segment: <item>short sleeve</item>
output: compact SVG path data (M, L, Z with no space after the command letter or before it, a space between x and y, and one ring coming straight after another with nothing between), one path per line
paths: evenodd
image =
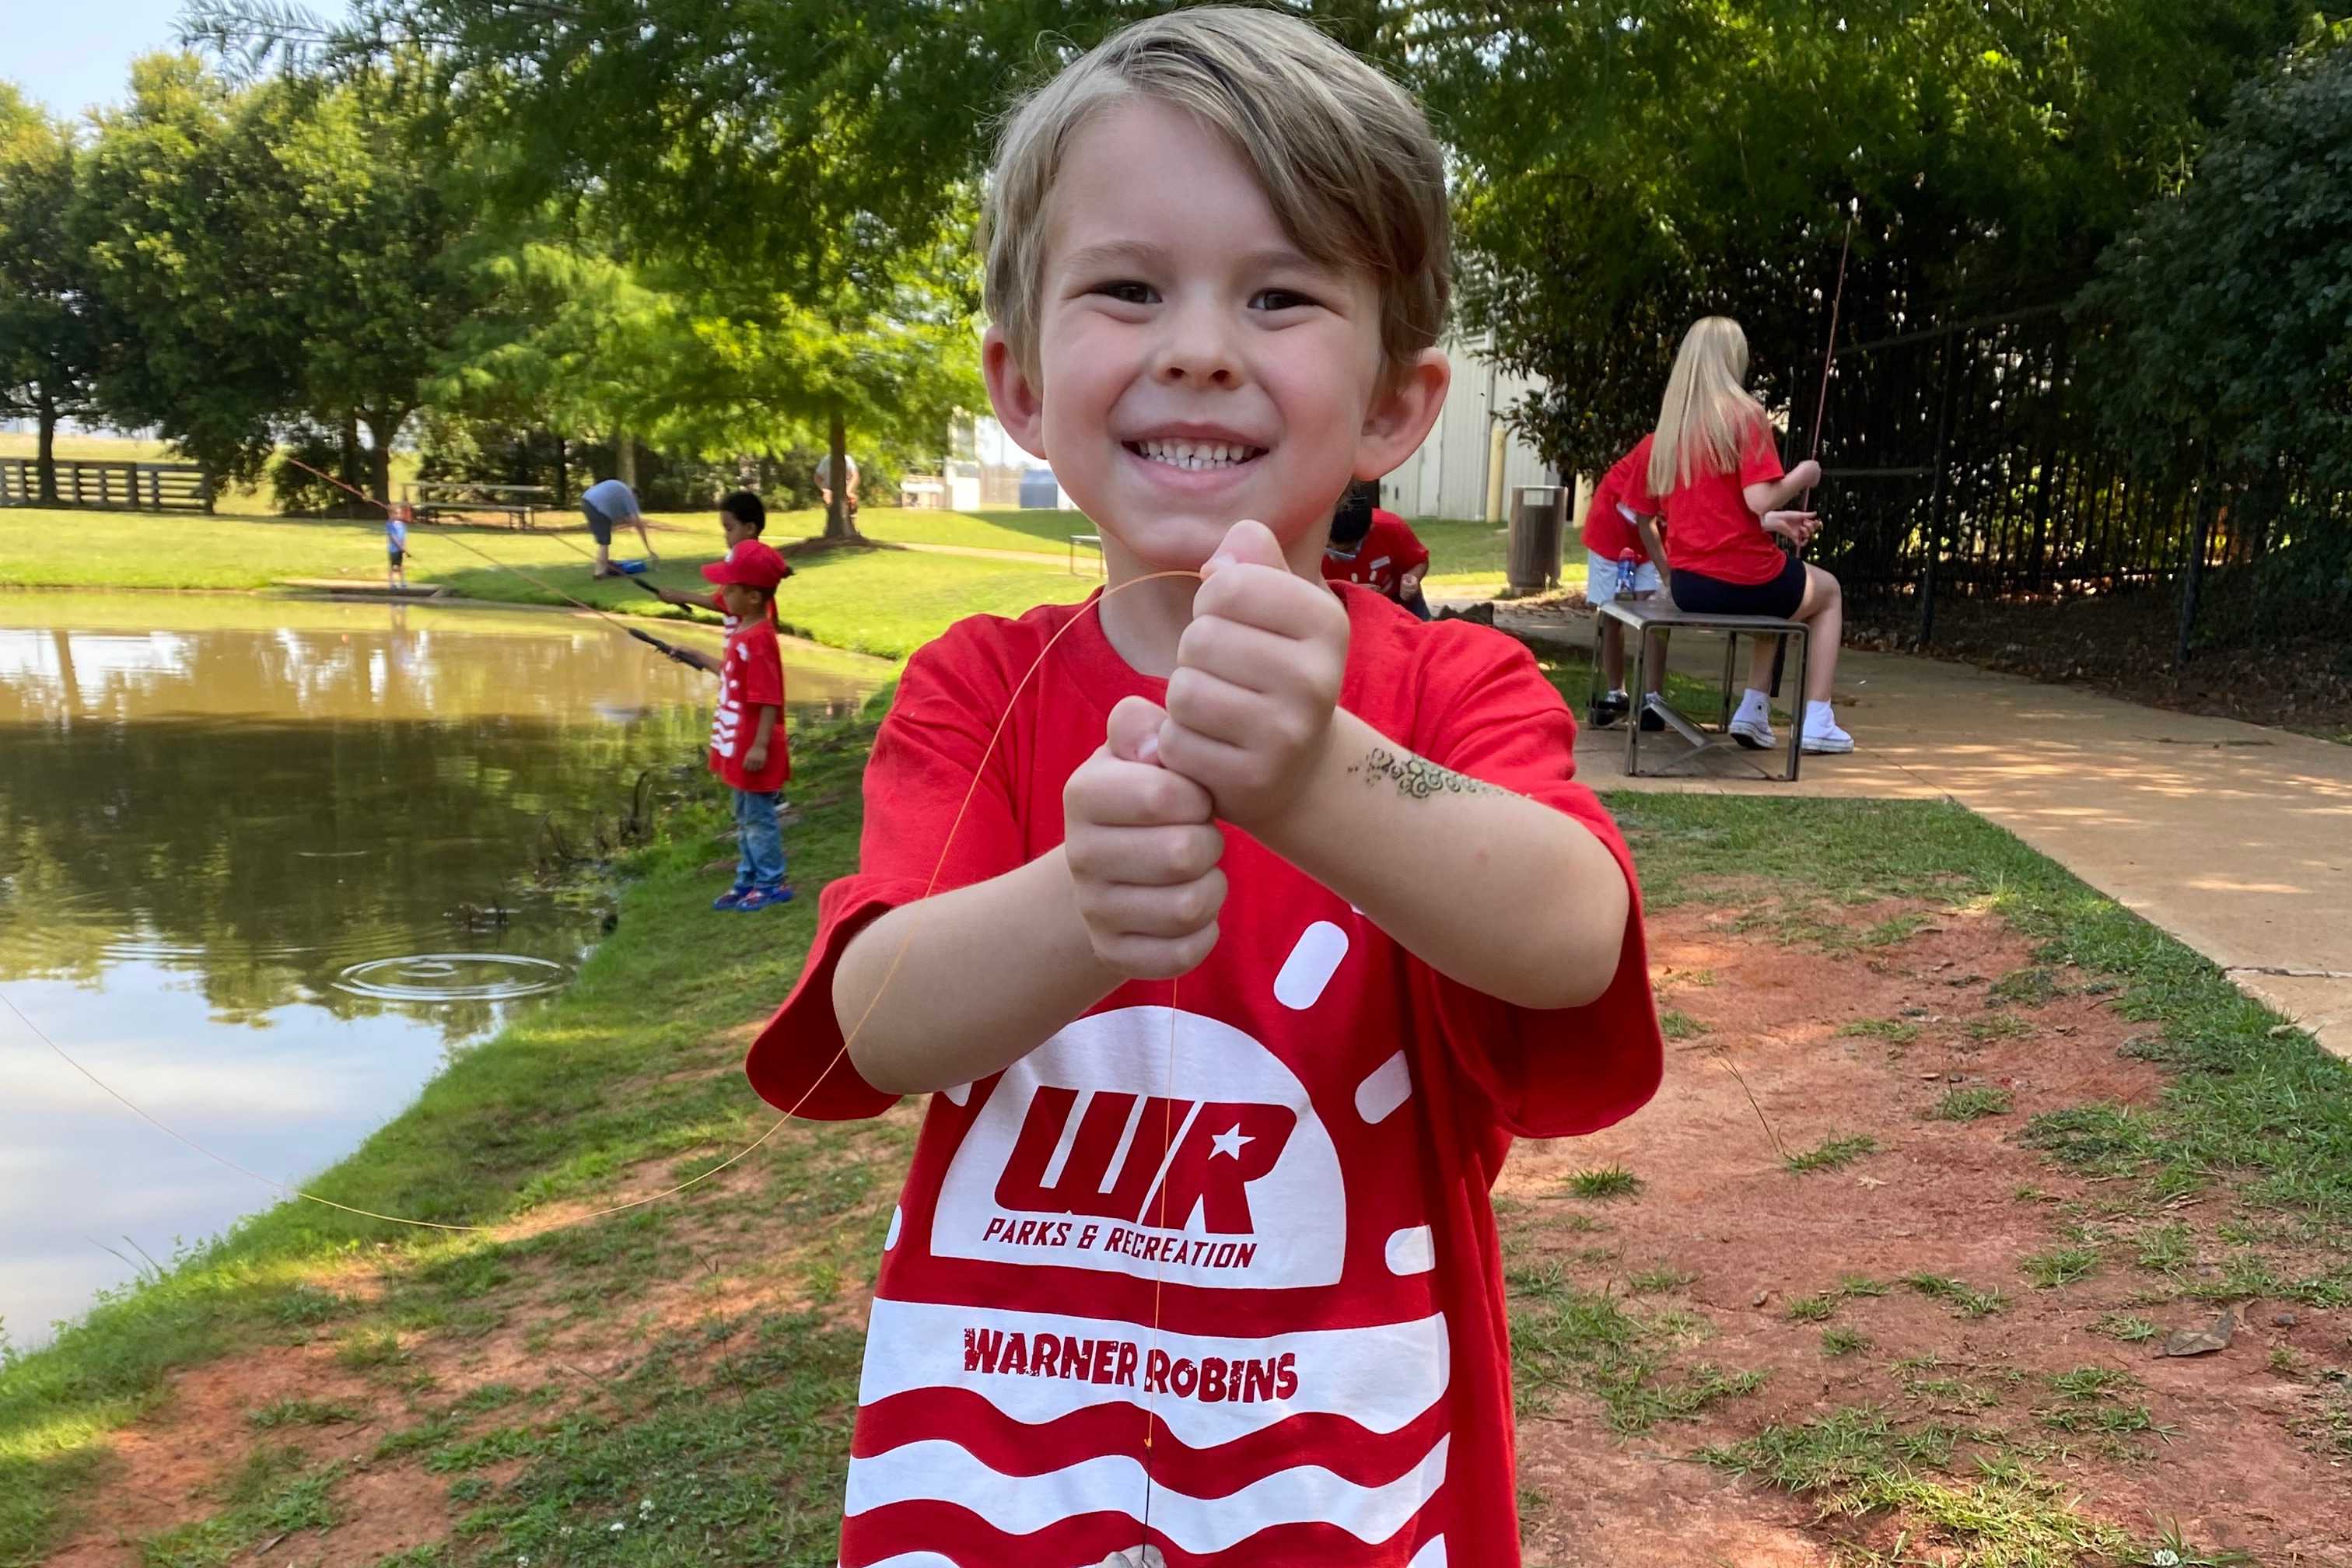
M1739 473L1739 483L1742 489L1750 485L1777 481L1785 476L1785 469L1780 458L1769 426L1759 417L1750 427L1743 451Z
M1625 879L1632 901L1616 973L1602 995L1584 1006L1547 1011L1514 1006L1415 963L1414 985L1435 1017L1455 1068L1494 1105L1498 1123L1514 1136L1555 1137L1591 1131L1620 1121L1649 1100L1662 1079L1664 1049L1650 986L1639 885L1628 847L1597 795L1573 779L1574 723L1564 702L1523 645L1484 628L1449 624L1444 630L1455 639L1423 695L1423 732L1415 737L1415 750L1451 769L1511 789L1573 817L1606 847Z
M780 652L772 638L764 638L755 645L748 641L744 645L740 700L747 707L772 706L782 708L784 699L784 688Z
M802 977L748 1053L746 1071L753 1089L769 1103L791 1114L815 1120L849 1120L881 1114L898 1098L867 1084L852 1065L833 1000L834 975L847 944L868 924L893 908L1014 869L1022 859L1010 762L1001 750L981 772L993 723L1012 690L1002 664L960 626L910 658L889 714L879 728L864 778L865 809L857 872L830 882L820 894L818 927Z
M1661 502L1649 489L1648 472L1654 437L1645 435L1611 472L1619 481L1616 500L1637 514L1654 517L1664 510Z

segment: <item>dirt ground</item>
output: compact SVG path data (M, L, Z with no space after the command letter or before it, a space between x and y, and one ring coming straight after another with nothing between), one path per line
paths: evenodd
M2336 740L2352 736L2352 659L2336 627L2264 625L2262 647L2246 647L2243 636L2221 637L2196 647L2184 668L2173 668L2179 604L2169 590L2154 589L2058 603L2014 604L1947 598L1937 605L1933 654L2056 683L2077 683L2133 702L2295 730ZM1916 606L1856 604L1849 607L1848 636L1854 645L1886 651L1911 651L1918 625ZM2210 618L2220 632L2243 628L2248 608L2224 605Z
M2151 1561L2168 1529L2197 1550L2176 1561L2352 1565L2352 1405L2343 1398L2352 1311L2198 1298L2199 1264L2142 1268L2154 1236L2186 1258L2231 1215L2219 1190L2157 1201L2138 1183L2076 1177L2020 1141L2031 1115L2095 1099L2146 1104L2162 1089L2160 1069L2117 1053L2135 1032L2074 970L2034 971L2029 945L1987 913L1883 904L1849 910L1854 939L1788 941L1752 912L1692 903L1653 920L1654 974L1673 1041L1663 1093L1627 1124L1587 1140L1520 1146L1497 1193L1512 1276L1561 1279L1673 1332L1657 1377L1687 1383L1702 1362L1738 1379L1690 1412L1629 1425L1574 1377L1527 1405L1518 1434L1528 1563L1558 1568L1776 1568L1843 1563L2019 1564ZM623 1321L550 1332L551 1310L517 1311L491 1334L467 1340L404 1334L395 1377L335 1339L271 1346L184 1373L161 1410L121 1436L100 1514L50 1561L72 1568L135 1568L142 1538L211 1511L272 1445L282 1467L339 1461L333 1528L292 1530L245 1555L303 1568L374 1568L387 1557L450 1540L467 1506L415 1453L386 1453L383 1439L404 1425L403 1384L430 1381L436 1402L527 1381L547 1388L542 1420L593 1400L627 1365L649 1322L687 1324L713 1309L796 1305L791 1271L758 1267L779 1238L739 1223L708 1237L701 1273L657 1284ZM2034 1556L1954 1526L1929 1503L1840 1510L1836 1489L1790 1490L1695 1457L1841 1414L1948 1451L1920 1472L1955 1497L2029 1495L2129 1541L2128 1550ZM2189 1359L2158 1356L2163 1332L2209 1324L2227 1306L2242 1324L2226 1349ZM1871 1149L1797 1174L1786 1163L1834 1139L1869 1139ZM1929 1115L1958 1089L1995 1110L1964 1122ZM322 1285L348 1298L376 1288L362 1266ZM2085 1277L2049 1283L2071 1239ZM2141 1343L2115 1337L2115 1325L2137 1317L2158 1332ZM478 1468L479 1480L502 1485L520 1462ZM309 1416L257 1423L256 1413L299 1407ZM1936 1295L1906 1279L1955 1282Z

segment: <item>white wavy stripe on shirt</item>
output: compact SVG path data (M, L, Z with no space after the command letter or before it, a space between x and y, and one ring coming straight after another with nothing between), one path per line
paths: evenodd
M1450 1344L1443 1314L1364 1328L1302 1331L1258 1338L1187 1335L1129 1321L875 1299L858 1400L862 1406L913 1390L947 1387L970 1389L1013 1420L1037 1426L1094 1405L1145 1403L1139 1373L1132 1386L1077 1378L983 1372L966 1365L965 1331L1124 1342L1142 1351L1155 1347L1171 1359L1271 1362L1289 1353L1298 1387L1289 1399L1210 1401L1160 1392L1149 1399L1156 1415L1180 1442L1197 1450L1213 1447L1303 1414L1333 1414L1382 1436L1401 1429L1439 1402L1450 1383Z
M929 1438L850 1461L844 1513L852 1517L908 1500L942 1501L965 1509L1006 1535L1028 1535L1066 1519L1099 1512L1138 1513L1148 1478L1142 1462L1126 1456L1104 1456L1033 1477L998 1473L954 1442ZM1384 1542L1406 1526L1443 1485L1450 1437L1441 1437L1414 1468L1382 1487L1360 1487L1319 1466L1302 1465L1270 1473L1227 1495L1202 1500L1152 1482L1151 1527L1186 1552L1200 1554L1223 1552L1266 1529L1295 1523L1328 1523L1370 1544Z

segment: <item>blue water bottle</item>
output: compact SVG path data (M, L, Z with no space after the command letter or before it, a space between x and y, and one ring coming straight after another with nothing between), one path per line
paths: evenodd
M1622 600L1631 600L1635 595L1637 559L1635 552L1629 548L1621 551L1616 563L1615 585L1615 597Z

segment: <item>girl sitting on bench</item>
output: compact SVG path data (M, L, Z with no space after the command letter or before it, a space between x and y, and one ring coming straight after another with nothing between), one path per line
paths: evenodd
M1709 317L1697 321L1683 341L1666 388L1649 458L1648 489L1664 500L1671 595L1677 608L1696 614L1763 616L1805 622L1811 634L1801 743L1805 753L1851 752L1853 738L1836 724L1830 703L1842 630L1842 592L1837 578L1797 555L1819 529L1815 513L1780 509L1818 484L1822 469L1810 458L1784 473L1764 408L1744 387L1748 356L1744 331L1731 318ZM1756 640L1748 686L1727 728L1742 746L1765 750L1774 744L1767 695L1775 649L1773 640Z

